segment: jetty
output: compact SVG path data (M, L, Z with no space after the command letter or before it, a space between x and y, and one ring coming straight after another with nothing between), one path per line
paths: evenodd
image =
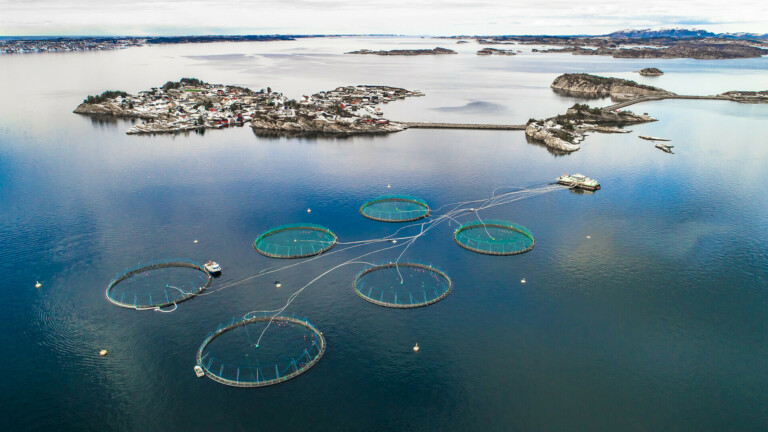
M638 103L657 100L673 99L690 100L714 100L737 101L732 97L724 95L698 96L686 95L658 95L656 96L644 96L611 105L604 108L606 110L611 111L633 105Z
M525 131L526 125L483 124L472 124L450 123L417 122L396 122L402 124L412 128L437 129L474 129L497 130L518 130Z

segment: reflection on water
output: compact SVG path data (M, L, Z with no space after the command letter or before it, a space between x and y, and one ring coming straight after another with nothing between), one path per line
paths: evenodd
M184 76L257 88L270 86L294 97L341 85L378 84L424 90L426 97L386 104L387 117L398 120L515 124L560 113L579 100L554 94L548 86L560 72L590 72L645 81L630 71L655 65L667 73L653 84L679 93L708 94L731 89L767 89L766 58L741 61L629 60L524 53L511 57L478 58L476 43L456 45L459 55L401 58L342 55L354 49L435 48L435 39L334 38L286 42L158 46L99 53L1 57L3 103L0 108L0 259L7 264L0 295L4 327L0 335L7 372L0 395L0 408L7 430L145 429L192 430L312 429L317 430L617 430L632 425L638 430L761 430L766 423L768 373L762 365L768 352L766 275L768 271L768 198L763 189L768 150L763 144L768 107L715 101L658 101L636 106L660 121L632 127L633 134L589 135L578 152L555 157L517 131L414 129L388 135L339 138L265 137L245 127L176 135L126 136L130 121L93 119L71 113L84 96L113 88L136 92ZM423 196L438 217L459 202L487 199L498 186L527 187L552 182L563 172L581 172L600 181L604 189L588 195L561 189L444 221L411 244L402 258L430 263L446 271L455 285L452 294L434 305L410 311L387 310L368 303L353 293L352 280L365 264L343 265L304 290L288 311L308 318L323 331L329 349L317 365L292 381L265 389L240 391L195 378L192 368L199 343L219 324L250 311L280 308L296 290L335 265L385 246L376 243L344 250L358 241L385 237L401 226L368 220L357 212L368 197L396 193ZM104 289L116 272L142 261L179 256L221 263L223 271L205 295L183 304L173 313L122 310L106 302ZM316 223L333 229L341 243L330 253L287 270L232 284L280 264L253 251L252 242L266 228L292 222ZM458 248L451 236L457 225L479 217L509 220L528 227L538 242L531 252L515 257L487 257ZM640 134L671 138L676 155L668 155L636 137ZM364 259L383 263L395 259L407 243L400 248L376 253Z

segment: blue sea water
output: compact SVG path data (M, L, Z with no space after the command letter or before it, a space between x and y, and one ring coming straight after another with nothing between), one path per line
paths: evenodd
M89 53L0 56L0 257L6 268L0 290L1 333L0 415L7 430L546 430L762 430L768 427L768 369L768 199L764 185L768 163L768 106L712 101L658 101L632 107L660 121L631 127L631 134L589 136L579 152L559 157L526 140L521 132L415 129L385 136L344 138L258 138L247 127L182 135L126 136L130 121L89 119L71 112L85 96L113 88L134 92L185 76L282 91L292 97L351 84L384 84L422 90L427 96L382 106L387 118L404 120L517 123L562 112L579 99L556 96L547 85L562 72L586 72L633 79L685 94L712 94L728 90L768 89L768 59L716 61L630 60L530 53L530 46L514 57L478 57L475 44L456 45L458 56L388 57L342 55L353 49L450 46L452 41L416 38L332 38L288 42L192 44ZM447 204L486 198L499 186L537 188L565 172L581 172L601 181L603 189L591 195L557 190L489 209L480 216L513 221L529 228L537 241L533 251L518 256L494 257L463 250L452 239L455 223L438 225L409 247L402 258L434 264L452 278L454 289L444 300L424 308L397 311L368 303L355 294L351 282L364 264L340 266L306 288L285 312L308 319L322 331L329 347L313 369L283 384L259 389L234 389L194 376L195 351L209 332L248 311L281 308L291 294L336 265L386 246L347 247L344 243L388 236L396 225L362 218L357 209L367 200L390 192L419 196L435 210ZM218 261L224 270L207 295L182 303L172 314L121 309L107 302L103 292L113 275L140 262L175 257ZM330 228L340 239L332 254L225 289L218 289L285 262L260 255L251 246L258 234L279 224L312 222ZM670 138L676 154L661 153L637 134ZM668 72L660 78L643 78L631 72L652 65ZM395 259L401 247L364 257L378 263Z

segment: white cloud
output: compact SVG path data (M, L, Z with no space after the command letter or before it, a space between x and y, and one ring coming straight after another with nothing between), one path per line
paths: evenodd
M443 35L448 34L548 34L605 33L622 28L672 26L701 27L716 31L741 31L768 32L768 3L744 0L726 3L712 0L671 2L667 0L651 0L626 2L602 0L540 0L533 2L493 0L470 1L392 0L344 1L332 0L243 0L231 3L208 0L166 0L157 2L121 0L74 0L64 1L42 0L0 0L0 35L64 34L201 34L220 33L255 34L272 33L317 34L382 33Z

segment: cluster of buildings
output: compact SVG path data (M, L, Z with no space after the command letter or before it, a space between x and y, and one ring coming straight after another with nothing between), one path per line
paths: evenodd
M0 40L0 54L13 54L30 53L53 52L64 52L121 49L136 46L143 46L147 40L143 39L129 38L124 39L102 38L59 38L55 39L33 40Z
M317 121L332 125L378 124L386 125L388 121L381 118L382 112L376 105L411 96L420 96L424 94L394 87L372 86L340 87L334 90L303 97L296 101L270 89L256 92L243 87L207 84L196 80L184 79L178 83L170 82L162 87L140 92L134 96L125 94L90 97L74 111L83 114L143 118L146 122L131 127L126 133L154 133L225 127L253 122L268 129L273 125L294 122L310 122Z

